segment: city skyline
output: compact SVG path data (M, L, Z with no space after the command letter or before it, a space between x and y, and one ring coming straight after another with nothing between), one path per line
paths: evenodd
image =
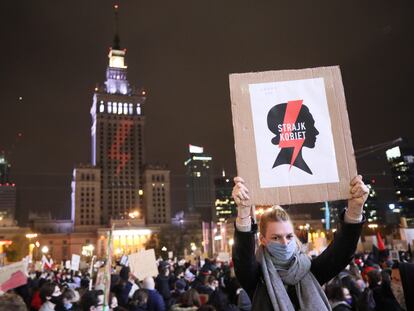
M411 29L414 25L408 14L411 4L391 4L381 0L375 7L360 3L338 4L328 3L316 13L310 4L263 4L252 6L238 2L203 5L187 2L179 4L164 4L161 8L156 5L126 1L120 5L120 34L122 46L128 49L129 79L133 84L148 90L147 111L146 158L151 162L168 163L171 170L173 205L185 205L185 170L184 163L188 143L204 146L213 156L217 176L224 167L232 176L235 172L235 163L228 86L228 73L237 72L300 68L337 64L341 66L355 149L387 141L410 133L410 115L407 111L410 98L410 81L413 66ZM46 211L56 208L63 209L56 215L70 215L70 184L72 171L76 164L90 162L90 102L95 85L104 79L107 53L113 39L114 25L111 2L93 1L67 7L49 1L33 4L1 4L1 12L9 12L2 20L5 41L11 48L2 50L4 95L0 120L0 150L11 151L12 175L19 188L23 210L30 208ZM322 25L334 16L339 20L325 29ZM322 23L312 24L312 14L305 14L308 10L321 19ZM295 23L289 23L289 16L296 14ZM384 128L394 118L393 126Z

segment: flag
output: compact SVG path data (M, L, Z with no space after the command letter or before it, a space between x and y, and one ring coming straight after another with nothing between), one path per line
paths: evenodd
M377 246L379 251L383 251L385 250L385 246L382 238L379 231L378 233L377 231Z
M47 258L46 255L43 255L42 258L42 270L51 270L53 265L53 263L54 263L52 258Z

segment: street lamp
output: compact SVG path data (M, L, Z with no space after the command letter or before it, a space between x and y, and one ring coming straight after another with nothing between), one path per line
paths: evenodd
M229 239L228 243L231 248L234 244L234 239L232 238L230 239Z
M48 245L47 247L46 245L42 247L41 251L43 254L47 254L49 251Z

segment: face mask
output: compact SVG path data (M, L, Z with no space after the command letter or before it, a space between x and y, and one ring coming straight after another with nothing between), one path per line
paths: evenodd
M266 247L269 253L278 260L283 261L288 261L293 255L296 249L296 243L294 239L291 239L286 245L284 244L279 243L271 241L266 244Z
M64 305L65 309L69 310L70 309L72 308L73 304L71 303L65 303Z
M59 296L52 296L50 300L50 302L52 302L54 304L59 304L61 302L61 298L63 297Z
M352 305L352 298L346 298L345 301L350 305Z

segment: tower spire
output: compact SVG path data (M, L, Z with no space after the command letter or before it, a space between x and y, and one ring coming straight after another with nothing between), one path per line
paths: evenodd
M117 4L115 4L113 8L114 8L115 26L115 32L113 44L112 48L116 50L120 50L120 39L118 29L118 11L119 5Z

